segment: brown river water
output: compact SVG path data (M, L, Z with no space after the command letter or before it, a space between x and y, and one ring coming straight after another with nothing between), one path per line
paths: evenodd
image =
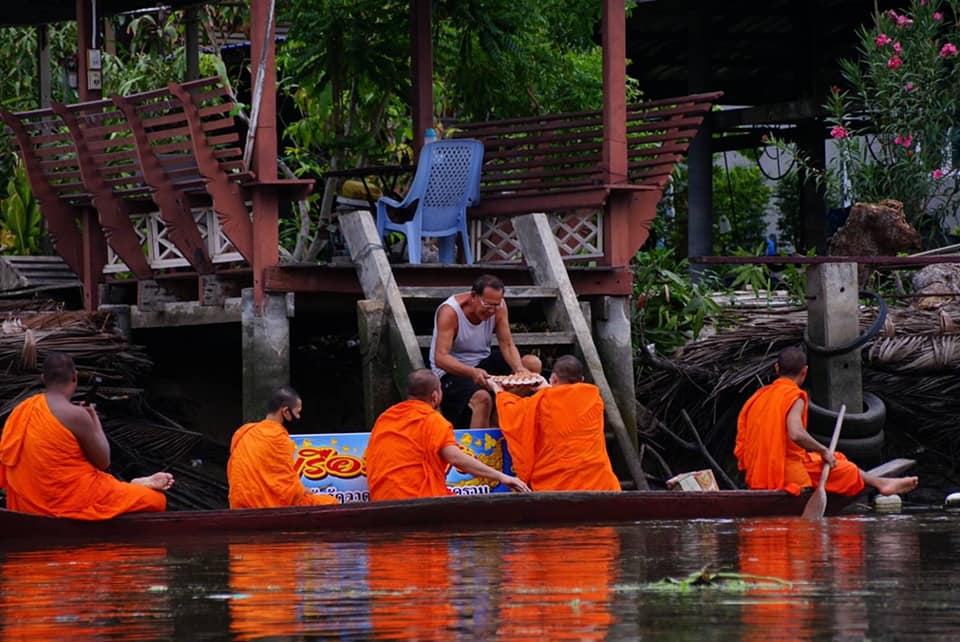
M960 513L939 513L838 517L812 523L798 518L645 522L633 524L481 531L280 534L267 537L183 539L158 543L116 543L0 551L0 640L693 640L960 640ZM672 583L706 568L709 583Z

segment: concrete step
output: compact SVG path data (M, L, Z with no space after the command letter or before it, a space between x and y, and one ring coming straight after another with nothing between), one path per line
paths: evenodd
M448 286L408 286L399 288L404 301L433 301L440 302L452 295L464 292L469 290L469 286L452 287ZM510 300L555 299L558 293L558 288L542 286L506 286L504 292L504 298Z
M532 333L512 333L513 340L517 346L539 346L572 345L575 339L574 332L534 332ZM432 335L418 335L417 338L418 343L421 348L429 348L432 339ZM495 335L493 338L493 345L499 345Z

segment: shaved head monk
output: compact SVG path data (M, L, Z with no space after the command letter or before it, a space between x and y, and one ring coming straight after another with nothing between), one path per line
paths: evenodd
M462 451L456 441L451 423L438 412L443 394L438 376L429 369L417 369L408 376L407 389L407 400L393 406L380 415L372 430L365 455L368 483L371 501L447 496L452 494L446 484L447 471L451 465L474 476L496 480L515 491L526 492L530 490L524 482L486 465Z
M889 478L877 477L864 472L838 451L831 458L828 449L807 433L808 394L799 387L804 383L808 371L805 351L797 347L789 347L780 352L774 368L779 377L753 394L740 412L734 453L750 489L782 489L796 495L802 488L817 486L825 460L832 466L826 485L827 492L851 496L858 494L867 485L885 495L909 492L917 487L918 477Z
M109 519L123 513L166 510L166 498L163 492L174 484L173 476L165 471L123 483L105 471L110 465L110 447L94 407L74 404L71 400L78 386L78 375L73 359L67 354L51 352L46 354L42 367L42 380L46 390L23 401L14 409L4 425L0 446L0 487L6 488L8 509L27 513L87 520Z
M302 401L298 393L291 387L284 386L275 390L268 403L266 415L262 421L245 424L236 431L231 442L227 471L229 487L229 504L231 509L250 508L263 508L339 504L338 500L329 494L315 494L305 487L294 466L295 445L287 431L286 424L301 419Z
M506 439L517 474L526 479L534 491L620 491L620 484L612 469L606 448L604 425L604 405L597 387L583 382L583 366L576 357L567 355L556 359L549 383L544 379L535 395L524 398L504 390L493 382L501 429Z

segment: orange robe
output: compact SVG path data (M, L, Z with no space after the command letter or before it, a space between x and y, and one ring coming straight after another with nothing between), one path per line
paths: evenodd
M523 398L508 392L499 392L496 399L499 422L507 443L517 476L525 481L534 491L620 491L620 484L613 471L606 448L603 417L604 406L597 387L585 382L542 389L530 397Z
M451 423L427 403L417 400L407 400L388 408L377 420L371 432L365 455L368 484L371 501L445 496L452 494L445 483L449 464L440 456L441 449L449 445L458 447Z
M7 508L19 512L87 520L104 520L129 512L164 511L167 499L163 493L146 487L119 481L109 473L97 469L87 458L74 434L57 419L49 408L45 394L38 394L27 399L17 406L6 421L0 441L0 485L7 490Z
M294 467L295 445L286 429L277 422L266 420L246 424L237 430L232 439L227 469L230 508L263 508L338 504L337 498L326 494L315 494L305 487Z
M782 489L795 495L803 488L818 485L823 464L821 455L807 451L790 439L786 425L786 416L797 399L803 399L803 425L806 430L807 420L808 394L789 378L782 377L755 392L748 400L740 412L734 453L738 460L738 468L745 473L747 484L750 489ZM863 489L864 483L859 469L838 451L835 455L838 464L832 468L826 484L826 491L843 495L856 495Z

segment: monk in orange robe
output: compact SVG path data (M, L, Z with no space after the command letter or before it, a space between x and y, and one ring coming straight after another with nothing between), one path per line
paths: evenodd
M408 399L389 408L379 416L373 428L365 454L367 477L371 501L446 496L452 494L446 486L446 476L450 465L474 476L496 480L515 491L529 492L527 485L522 481L486 465L462 451L455 440L452 424L437 411L442 399L442 390L438 376L429 369L417 369L409 375L407 385Z
M583 367L578 358L568 355L556 359L549 384L544 379L535 395L525 398L504 390L492 378L489 383L496 394L496 405L501 429L506 439L516 473L538 491L620 491L620 483L613 471L606 448L604 429L604 405L597 387L583 382Z
M0 486L7 490L7 509L27 513L87 520L104 520L129 512L164 511L167 497L162 493L174 483L173 475L164 472L122 483L104 470L110 467L110 447L94 407L74 404L71 399L78 386L77 370L70 355L52 352L44 358L42 376L46 390L23 401L15 408L5 423L0 441Z
M327 505L340 503L335 497L325 494L315 494L305 487L294 466L295 445L283 423L299 420L302 409L302 401L298 393L287 385L276 389L269 401L265 418L261 421L243 425L235 433L231 442L227 471L229 490L229 504L231 509Z
M752 489L782 489L796 496L802 488L819 485L824 460L832 465L826 484L827 492L851 496L858 494L867 484L885 495L909 492L917 487L918 477L884 478L871 475L861 470L839 452L832 454L807 432L808 394L800 388L807 375L806 355L800 348L790 347L780 352L775 368L779 378L756 392L750 397L740 412L734 453L740 470L744 471L748 487Z

